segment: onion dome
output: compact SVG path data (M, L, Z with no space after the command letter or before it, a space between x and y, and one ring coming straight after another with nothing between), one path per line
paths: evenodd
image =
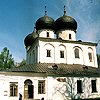
M24 42L25 46L27 47L32 45L36 37L35 35L36 33L34 33L34 32L29 34L25 37Z
M45 15L44 16L39 18L36 22L36 30L45 29L54 29L54 19L48 16L47 16L46 12L47 12L45 9ZM45 8L46 10L46 5Z
M70 29L70 30L73 30L76 31L77 28L77 23L74 18L71 17L66 15L66 12L64 7L64 15L56 20L55 22L55 31L61 30L60 29ZM65 6L64 6L65 7Z
M53 29L54 27L54 20L50 17L46 15L40 18L36 21L36 30L45 29Z

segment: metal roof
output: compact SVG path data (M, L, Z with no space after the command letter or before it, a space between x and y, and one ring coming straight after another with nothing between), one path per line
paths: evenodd
M5 71L8 72L26 72L41 73L46 73L48 77L49 76L54 76L52 75L57 76L69 76L78 77L82 76L80 77L86 77L84 76L89 77L100 77L100 69L98 68L88 66L75 64L61 64L47 63L37 63L35 64L27 65L13 68Z

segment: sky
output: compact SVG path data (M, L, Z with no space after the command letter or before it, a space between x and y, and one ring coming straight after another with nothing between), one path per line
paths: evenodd
M21 62L23 58L24 59L26 58L26 54L24 42L24 38L34 30L36 20L41 17L44 16L45 12L45 5L47 8L47 15L51 17L55 20L63 15L64 7L65 4L66 8L67 15L72 17L77 21L78 25L77 31L76 36L77 34L77 40L80 40L88 42L98 43L97 49L97 53L100 54L100 13L100 0L0 0L0 53L4 47L7 47L10 51L10 52L13 56L13 57L16 62Z

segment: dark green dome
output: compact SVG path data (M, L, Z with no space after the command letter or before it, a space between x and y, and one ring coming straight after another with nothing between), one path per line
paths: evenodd
M34 34L36 33L31 33L29 34L25 37L24 42L25 46L27 47L32 45L35 39L36 38Z
M45 29L54 29L54 19L46 15L42 16L44 17L39 18L36 22L36 30Z
M71 17L66 15L61 16L63 17L58 18L55 22L55 31L57 31L61 29L68 29L76 31L77 27L77 23L74 18Z

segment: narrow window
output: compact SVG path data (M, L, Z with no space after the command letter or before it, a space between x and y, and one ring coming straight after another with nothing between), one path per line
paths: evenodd
M18 83L16 82L10 82L10 96L18 96Z
M38 94L45 94L45 80L39 80L38 83Z
M92 53L88 53L89 61L92 62Z
M64 51L60 51L60 58L64 58Z
M75 58L79 58L79 49L75 48L74 52L75 54Z
M71 39L72 38L70 33L69 35L69 39Z
M81 80L77 80L77 93L82 93L82 81Z
M49 32L47 32L47 37L49 37Z
M51 57L51 50L47 50L47 57Z
M33 55L35 52L35 50L33 50Z
M36 60L35 50L33 50L32 58L32 62L35 62Z
M92 89L92 93L97 92L96 85L96 80L91 80Z

